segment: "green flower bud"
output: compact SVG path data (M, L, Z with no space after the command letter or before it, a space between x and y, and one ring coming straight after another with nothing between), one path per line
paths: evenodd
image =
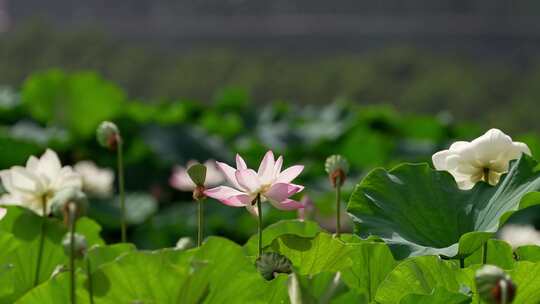
M490 304L507 304L513 301L516 291L516 287L508 274L498 267L491 265L486 265L476 271L475 279L478 293L481 299Z
M266 280L271 280L275 278L279 273L285 273L290 274L292 271L292 264L290 260L286 257L280 254L273 252L267 252L269 253L264 253L257 259L256 264L257 269Z
M75 217L73 220L81 216L86 212L88 205L88 201L86 196L80 189L74 188L68 188L58 192L55 195L51 200L51 206L52 212L55 216L59 217L63 217L66 224L66 226L69 222L70 216L70 211L68 207L69 203L75 204Z
M119 143L121 139L119 130L117 126L113 123L108 121L103 121L99 126L96 133L98 142L101 146L111 150L117 149L116 148Z
M329 176L331 182L334 187L343 185L349 170L349 165L347 160L343 156L339 155L330 155L326 160L325 165L325 169Z
M88 246L87 243L85 236L77 233L74 233L74 242L75 246L74 248L75 258L82 258L85 254ZM62 241L63 248L66 255L70 255L71 251L71 234L69 231L64 237Z

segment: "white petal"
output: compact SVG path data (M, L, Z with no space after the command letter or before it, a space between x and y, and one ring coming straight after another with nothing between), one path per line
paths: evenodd
M247 167L246 163L242 157L238 154L236 156L236 162L237 170L246 169L247 169Z
M244 169L242 170L237 170L235 174L237 180L240 185L250 193L256 193L260 190L261 184L259 180L258 176L254 170L250 169Z
M275 166L274 156L272 151L268 151L263 158L257 172L258 175L262 184L267 184L271 183L275 176L274 168Z
M57 177L62 167L59 159L57 155L53 150L47 149L45 153L40 157L39 162L36 167L34 173L44 179L43 184L52 183Z
M228 165L224 163L220 162L216 162L216 163L218 167L224 175L229 184L234 187L241 190L246 190L238 184L236 177L236 169L235 169Z
M294 179L303 171L304 167L304 166L300 165L296 165L288 168L282 172L278 175L275 181L275 183L289 183Z

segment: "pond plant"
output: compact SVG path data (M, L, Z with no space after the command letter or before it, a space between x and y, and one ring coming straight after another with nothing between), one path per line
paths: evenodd
M276 159L271 149L264 154L257 170L251 169L243 158L237 154L235 167L220 161L192 162L185 167L177 167L169 182L178 190L192 192L197 205L197 246L193 249L189 236L182 237L175 247L151 251L138 249L127 241L126 197L124 190L122 138L116 125L106 121L98 127L97 136L100 145L117 152L118 182L121 211L121 243L107 245L100 235L101 227L86 215L88 189L98 190L100 196L108 195L113 176L92 167L75 170L62 165L56 153L49 149L39 158L31 156L24 167L15 166L0 172L5 194L1 197L0 222L0 303L318 303L447 303L515 303L540 304L540 249L534 227L524 234L514 227L497 238L499 230L518 213L529 212L540 203L540 167L526 144L514 141L500 130L492 129L471 142L459 141L432 156L433 168L428 163L403 163L390 170L377 168L360 178L348 200L347 212L354 225L352 232L344 228L340 210L345 182L355 178L350 172L352 165L341 155L332 155L322 164L309 164L325 168L335 199L336 222L335 231L326 231L310 219L289 219L263 225L263 212L271 206L282 211L305 210L308 198L295 199L305 186L292 182L298 178L301 182L304 165L285 166L283 155ZM257 233L242 246L226 238L204 233L204 205L216 203L212 198L229 207L245 207L257 223ZM107 183L94 182L95 187L84 187L93 180L82 175L89 171ZM228 226L240 225L234 218L226 218Z

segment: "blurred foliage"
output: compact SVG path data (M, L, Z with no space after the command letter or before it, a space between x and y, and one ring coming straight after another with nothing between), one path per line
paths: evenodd
M221 89L215 96L213 103L205 105L187 100L165 100L147 103L125 98L126 94L118 87L95 73L85 71L73 73L54 69L31 74L21 87L21 91L5 88L5 95L15 100L3 103L0 131L1 168L23 164L30 154L40 154L47 146L56 149L68 165L88 158L102 166L115 167L115 155L99 147L96 142L94 130L102 119L113 120L119 125L125 142L129 217L131 238L141 248L154 248L174 245L179 237L193 235L196 229L195 206L189 193L176 192L167 183L174 164L184 164L191 159L202 161L214 159L232 163L235 153L240 153L251 166L256 166L267 148L285 156L286 165L300 163L306 166L298 182L307 185L305 192L313 199L316 208L308 217L319 221L324 228L332 229L334 208L332 191L324 170L324 161L328 155L338 152L346 156L351 165L350 175L343 189L345 199L363 175L375 167L382 166L388 167L401 162L430 161L431 155L455 139L472 139L483 131L476 125L455 122L449 113L443 112L436 116L401 114L388 106L362 106L343 99L323 106L302 106L280 102L255 106L250 95L244 90L233 87ZM243 208L230 208L208 199L207 204L207 234L226 236L239 242L245 241L255 230L255 220ZM104 237L111 242L118 237L118 228L115 220L119 214L117 198L105 199L93 199L90 215L104 227ZM295 218L295 213L265 208L265 222L271 223L280 219ZM535 154L539 152L540 139L531 132L517 137L529 143Z

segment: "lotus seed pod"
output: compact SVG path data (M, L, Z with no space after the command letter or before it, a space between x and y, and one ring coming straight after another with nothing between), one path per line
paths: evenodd
M257 269L266 280L271 280L275 278L279 273L286 273L288 274L292 272L292 264L290 260L286 257L280 254L273 252L264 253L257 259L256 264Z
M177 250L186 250L194 247L194 245L193 240L189 237L181 237L177 242L175 248Z
M206 175L207 169L205 165L197 163L189 167L187 170L188 175L195 185L200 186L204 186Z
M88 246L87 247L87 242L85 236L77 233L74 233L74 242L75 246L74 248L75 258L80 258L84 257L85 254ZM71 233L69 232L67 233L66 233L62 241L63 248L66 255L70 255L71 249L70 245L71 243Z
M51 206L52 212L55 216L59 217L63 217L67 226L69 218L69 213L68 204L71 203L75 204L75 219L81 216L86 212L88 205L88 201L86 195L80 190L76 188L67 188L63 190L58 192L57 192L51 201Z
M339 155L330 155L326 160L325 165L325 169L329 176L331 182L334 187L343 185L349 170L349 165L347 160L343 156Z
M516 291L516 287L508 274L498 267L491 265L486 265L476 271L475 279L478 293L482 300L483 300L487 303L494 304L507 304L512 303Z
M111 150L117 149L116 148L121 139L119 130L117 126L113 123L108 121L103 121L99 126L96 133L98 142L101 146Z

